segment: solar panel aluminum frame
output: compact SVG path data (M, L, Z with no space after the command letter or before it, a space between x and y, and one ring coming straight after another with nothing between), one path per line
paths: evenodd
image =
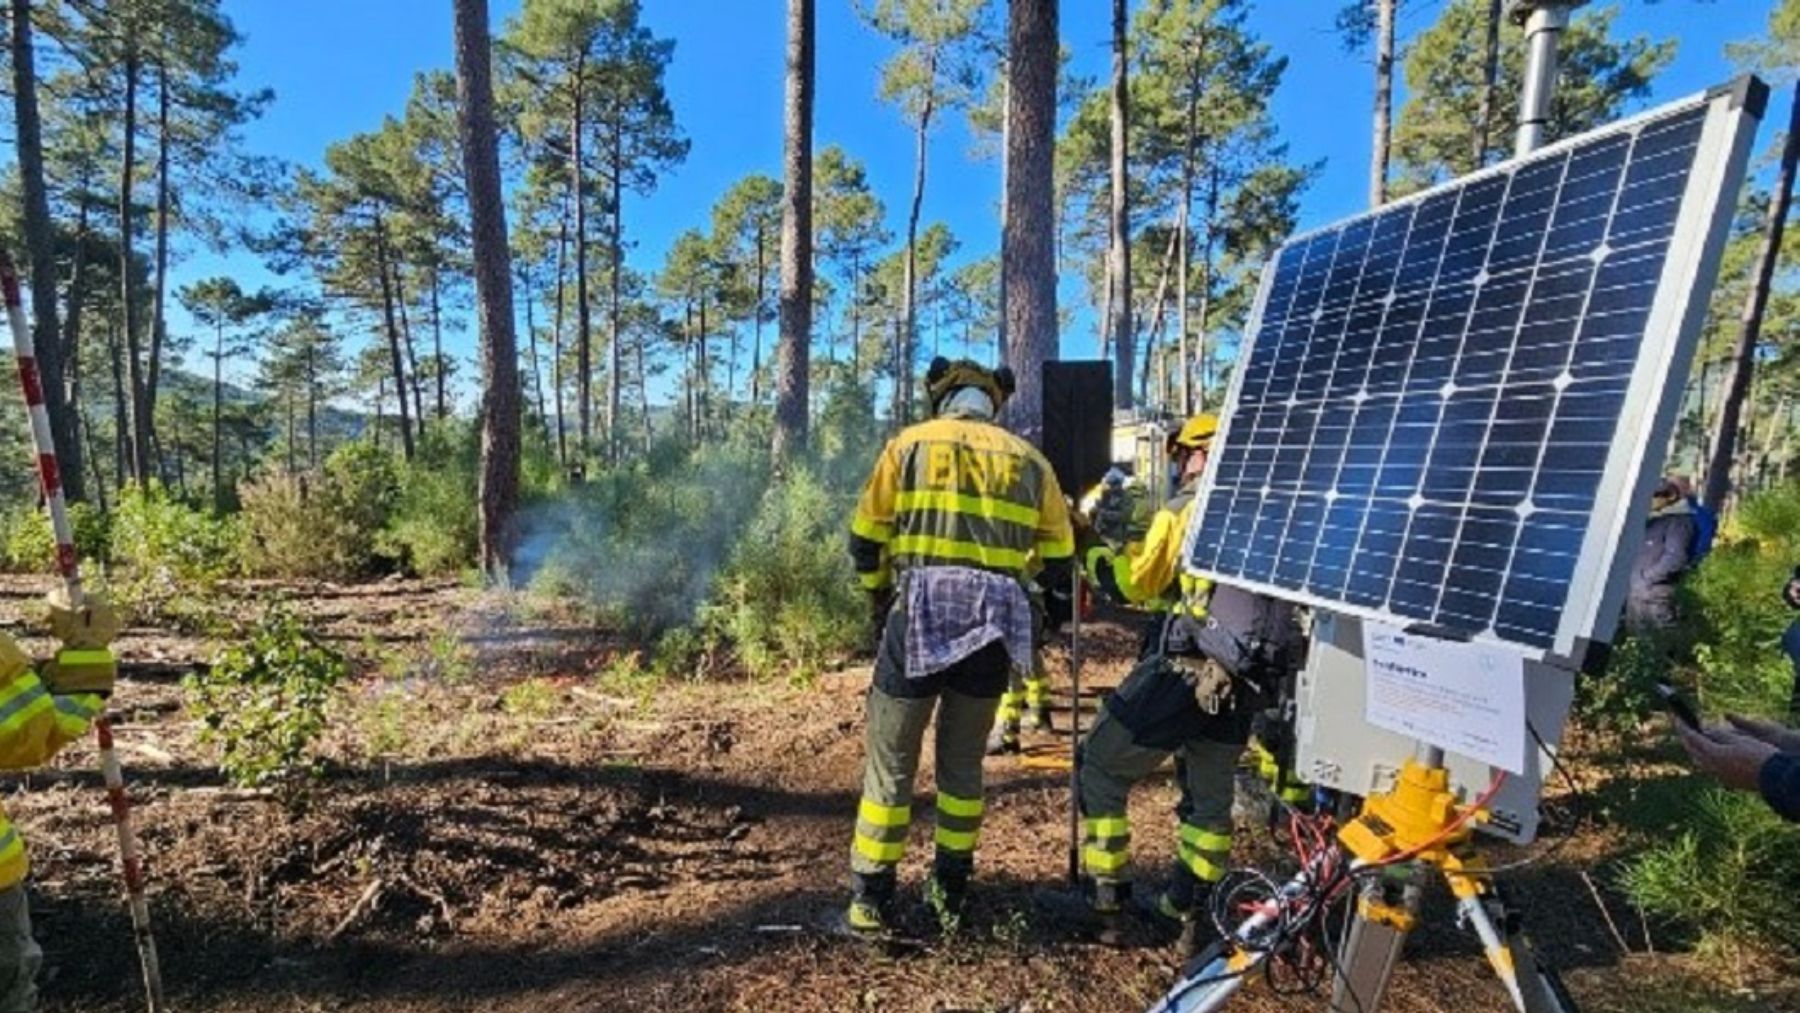
M1611 451L1603 469L1552 648L1546 649L1492 635L1478 635L1563 667L1578 669L1590 643L1611 641L1629 583L1629 567L1617 565L1635 544L1626 534L1643 530L1663 448L1668 446L1726 240L1757 126L1766 103L1767 86L1750 75L1733 82L1565 140L1357 216L1290 238L1284 249L1331 230L1458 187L1464 187L1606 135L1636 131L1645 124L1703 106L1707 108L1688 181L1619 416ZM1182 557L1191 573L1321 608L1420 629L1418 621L1378 607L1373 608L1192 565L1197 529L1189 531ZM1228 395L1216 447L1228 447L1248 364L1252 359L1279 257L1271 257L1263 270ZM1198 492L1194 516L1204 517L1215 489L1216 471L1208 469Z

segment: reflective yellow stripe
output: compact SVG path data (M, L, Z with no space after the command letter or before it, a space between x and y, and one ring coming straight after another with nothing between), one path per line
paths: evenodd
M957 817L980 817L983 812L983 801L979 799L966 799L940 792L937 796L937 806L940 812Z
M1229 834L1222 834L1208 831L1184 824L1180 828L1180 836L1182 840L1201 850L1211 852L1230 852L1232 840Z
M9 712L0 722L0 734L11 733L23 727L40 714L53 708L52 699L40 685L31 693L18 697L1 710Z
M867 540L879 543L886 543L892 536L893 526L891 522L882 522L873 520L858 514L852 518L851 529L852 533Z
M1130 833L1129 824L1129 819L1125 817L1103 817L1084 820L1086 832L1093 837L1107 839L1129 837Z
M0 689L0 714L3 714L6 706L11 700L34 689L42 689L41 683L35 674L27 672Z
M1193 851L1183 848L1179 857L1183 863L1196 877L1205 882L1216 882L1223 878L1224 870L1221 866L1215 864L1198 851Z
M66 665L90 665L99 666L112 664L115 660L113 654L108 650L102 649L96 650L62 649L55 655L59 663Z
M889 843L882 842L857 834L854 839L854 848L863 857L873 862L882 863L897 863L903 858L906 845L904 841Z
M1309 796L1309 791L1304 787L1283 789L1280 793L1281 800L1291 803L1304 802Z
M912 555L971 562L984 567L1005 570L1024 571L1029 554L1017 550L925 535L902 535L893 540L890 547L895 556Z
M1115 874L1124 869L1129 863L1129 854L1123 851L1111 852L1092 847L1083 848L1083 859L1084 867L1092 872L1104 874Z
M911 811L909 806L885 806L865 798L861 800L859 808L859 817L869 824L880 827L903 827L910 823Z
M882 589L890 582L890 572L885 568L872 572L858 573L858 579L861 587L870 591Z
M1041 558L1048 560L1069 558L1074 555L1075 544L1072 536L1068 538L1038 541L1037 551Z
M972 496L948 490L913 490L900 493L896 500L896 513L917 510L934 510L1000 520L1033 527L1039 523L1040 515L1038 510L1032 507L990 497Z
M975 849L977 841L977 831L958 831L950 830L940 826L936 828L934 836L936 845L943 849L964 852L970 852Z

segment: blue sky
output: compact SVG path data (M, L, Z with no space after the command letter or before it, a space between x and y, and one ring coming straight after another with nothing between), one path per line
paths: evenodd
M415 72L452 65L450 0L237 0L226 7L247 40L239 53L244 88L271 86L277 99L265 117L245 131L251 149L305 165L318 165L328 144L377 127L384 115L401 112ZM628 198L625 212L633 266L654 271L674 235L708 223L710 206L733 181L752 171L779 176L785 0L643 0L645 19L657 34L677 41L667 82L676 114L692 142L690 156L648 197ZM1358 211L1366 200L1372 72L1365 56L1343 52L1331 25L1340 0L1262 0L1251 17L1252 27L1291 63L1272 108L1297 160L1325 159L1324 174L1303 199L1300 227L1314 227ZM887 204L894 234L902 235L913 158L912 135L895 110L877 98L878 67L893 47L858 21L851 0L819 0L817 147L837 142L866 164L874 188ZM1626 0L1616 31L1680 39L1676 61L1656 82L1652 103L1697 91L1733 76L1723 45L1762 33L1770 5L1760 0ZM963 244L959 256L984 256L997 246L998 165L972 157L969 135L954 115L933 135L922 221L944 221ZM1062 33L1078 75L1101 76L1109 69L1109 5L1101 0L1062 0ZM269 280L247 255L220 258L195 251L171 276L176 285L224 271L258 283ZM1401 38L1426 27L1439 4L1418 1L1400 17ZM1785 94L1768 114L1758 146L1766 145L1788 113ZM1064 356L1093 354L1090 334L1065 335ZM465 328L451 339L454 354L473 356L473 332ZM517 0L492 0L496 28L517 10ZM176 309L173 326L187 323Z

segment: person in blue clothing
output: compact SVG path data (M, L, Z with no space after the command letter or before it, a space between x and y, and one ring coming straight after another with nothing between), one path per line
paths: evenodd
M1675 480L1665 479L1653 493L1650 513L1643 539L1633 563L1625 616L1628 627L1641 632L1660 630L1673 625L1676 619L1675 590L1680 579L1694 561L1694 546L1698 529L1694 506Z

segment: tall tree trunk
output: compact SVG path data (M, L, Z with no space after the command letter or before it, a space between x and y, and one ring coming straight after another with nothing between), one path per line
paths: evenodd
M293 393L291 388L283 393L285 420L285 458L286 472L290 477L296 473L296 417Z
M434 264L430 270L430 306L432 317L433 345L433 356L435 371L435 397L436 418L442 420L448 417L446 389L447 375L446 361L443 352L440 297L440 279L438 267Z
M708 432L709 412L710 365L708 357L707 299L703 292L698 302L697 362L698 379L696 408L697 416L697 438L704 439Z
M1779 255L1800 156L1800 85L1796 85L1794 102L1780 162L1779 174L1769 207L1763 240L1742 315L1739 335L1725 384L1725 392L1711 443L1704 486L1704 503L1715 511L1722 510L1731 491L1730 471L1737 445L1738 429L1752 378L1761 325Z
M560 217L557 253L556 304L553 316L552 341L552 389L555 405L555 438L559 463L566 473L570 463L566 437L562 338L564 325L566 256L568 241L568 209L566 204Z
M155 407L158 401L167 328L166 323L167 277L169 257L170 157L170 100L167 46L167 30L165 26L157 55L158 133L157 191L155 215L155 286L152 293L153 298L146 386L146 400L149 406L152 446L157 447L155 431Z
M399 316L400 331L407 362L408 377L413 399L413 417L416 421L418 433L425 434L427 414L424 397L424 386L415 343L410 325L407 299L403 281L400 258L396 256L389 261L393 277L394 302Z
M760 221L757 227L756 250L756 299L753 311L753 351L750 375L750 401L752 410L760 406L760 377L764 308L766 297L766 264L764 231Z
M1183 210L1178 209L1176 226L1170 230L1169 240L1163 258L1151 305L1152 318L1141 342L1144 352L1139 391L1140 401L1150 402L1150 379L1152 366L1156 359L1155 353L1164 318L1169 282L1176 259L1178 238L1182 235L1182 218L1186 216ZM1156 401L1162 403L1161 390L1159 386Z
M1482 88L1471 152L1471 171L1482 169L1487 159L1491 135L1493 111L1499 73L1499 47L1503 0L1488 0L1485 15L1484 63Z
M1012 72L1009 58L1003 54L998 68L1001 76L1002 97L1001 148L1002 152L1000 178L1001 194L999 217L1000 232L999 255L1003 267L1006 260L1006 245L1009 232L1007 227L1008 202L1007 198L1010 161L1006 154L1011 148L1012 109L1011 104ZM996 359L999 365L1006 365L1009 352L1006 314L1003 307L999 315L996 339Z
M619 455L619 419L621 400L622 241L622 174L624 170L623 128L615 123L611 136L611 181L612 213L609 234L609 322L607 438L607 460L616 465Z
M1219 198L1219 171L1216 163L1210 166L1205 220L1202 224L1202 251L1200 271L1201 288L1197 318L1196 350L1193 362L1198 365L1200 388L1196 408L1204 411L1209 383L1209 351L1207 346L1208 322L1210 316L1213 278L1213 254ZM1184 376L1194 367L1184 358L1183 366Z
M508 569L511 559L508 530L517 499L520 466L519 385L504 201L494 121L487 0L454 0L460 139L471 214L471 234L483 367L481 470L479 494L482 568L494 577Z
M912 402L912 367L916 330L917 274L917 236L926 176L928 135L935 105L933 92L929 88L916 125L916 150L914 179L908 217L900 335L896 343L893 417L895 426L903 425L909 420ZM936 76L936 55L934 50L928 58L925 72L929 80Z
M65 388L65 362L72 357L58 332L56 256L56 236L49 209L45 175L29 0L11 0L11 39L16 147L23 199L23 233L27 250L35 348L45 406L51 423L53 442L63 469L62 480L67 497L77 502L85 498L85 481L76 414Z
M535 404L546 439L550 439L549 425L539 350L539 340L534 321L534 301L530 279L521 273L518 279L518 288L523 291L527 346Z
M1011 124L1007 149L1006 232L1002 270L1004 306L1009 346L1007 361L1017 375L1017 390L1011 401L1009 415L1013 430L1035 443L1043 441L1042 363L1058 355L1053 170L1059 45L1057 0L1009 0L1008 23L1011 84L1009 107Z
M309 338L306 350L306 377L308 456L309 469L315 470L319 467L318 448L318 393L316 351L316 343Z
M224 352L223 337L224 325L222 320L216 326L215 338L211 424L210 467L214 514L223 514L225 507L224 498L221 445L222 427L222 364Z
M642 450L645 455L649 454L653 440L653 434L648 393L648 379L645 361L645 347L648 338L641 336L634 346L639 399L640 417L643 441Z
M1371 207L1378 207L1386 202L1390 153L1395 24L1397 0L1376 0L1377 12L1374 118L1369 191Z
M141 484L150 481L150 415L140 342L137 295L133 282L133 198L136 150L137 100L140 71L140 57L134 37L127 40L124 69L125 85L122 129L123 141L118 193L120 221L120 283L127 379L130 387L130 469L132 479ZM126 27L127 33L135 33L135 28Z
M1111 315L1108 329L1114 341L1114 407L1129 409L1132 405L1132 381L1135 349L1132 313L1130 222L1128 179L1129 101L1126 0L1113 0L1113 63L1111 123L1111 182L1109 288Z
M130 401L126 386L125 351L116 320L109 329L108 346L112 375L115 436L114 453L115 488L123 491L129 487L131 466Z
M1189 379L1189 345L1191 330L1190 305L1191 207L1193 195L1195 153L1194 148L1194 129L1196 102L1191 99L1188 120L1189 126L1182 172L1182 194L1177 227L1179 234L1177 257L1177 352L1179 372L1177 387L1180 414L1183 418L1190 417L1194 411Z
M396 324L394 305L396 300L389 272L389 259L383 222L378 216L374 224L377 245L378 271L380 275L385 328L390 352L392 371L399 408L400 426L404 458L410 462L416 452L407 395L406 372L399 329Z
M375 419L373 433L373 440L375 448L379 450L381 443L381 435L384 424L385 384L385 377L377 377L377 390L375 400Z
M851 377L853 382L860 382L861 352L860 338L861 330L860 297L860 258L853 254L851 258L849 303L851 330Z
M588 274L586 202L583 192L583 156L585 63L578 60L575 70L573 112L571 126L570 192L575 214L575 262L577 334L577 457L584 469L590 446L592 419L590 307L588 301Z

